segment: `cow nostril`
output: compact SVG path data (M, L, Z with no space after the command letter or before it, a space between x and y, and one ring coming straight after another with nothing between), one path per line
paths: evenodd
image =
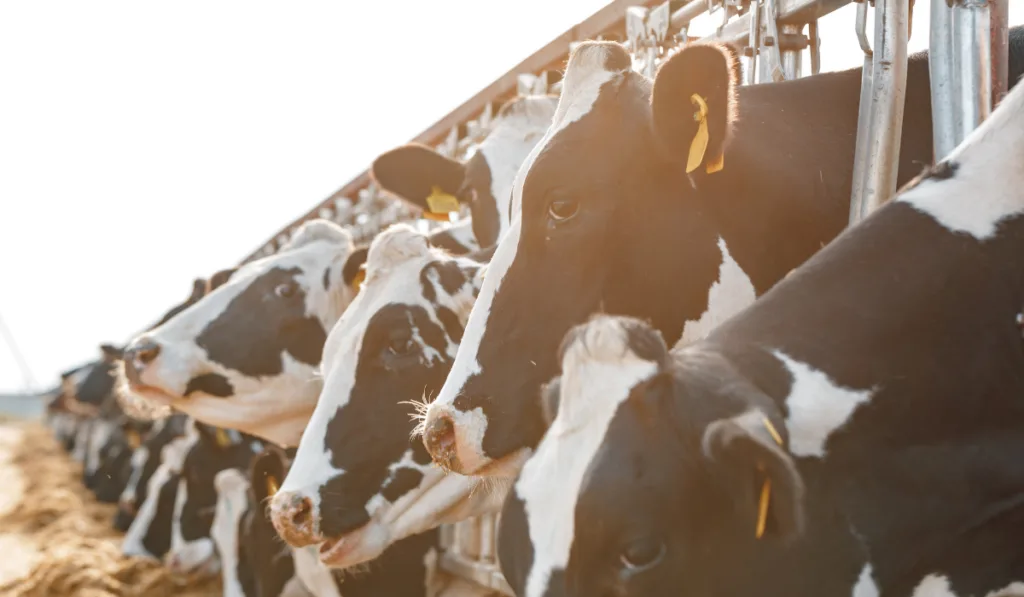
M291 516L291 523L296 527L303 527L309 524L311 519L313 505L311 500L307 497L300 498L297 495L293 504L293 508Z
M424 444L434 460L440 465L447 468L451 468L455 453L455 436L454 423L448 415L440 415L427 428L424 433Z

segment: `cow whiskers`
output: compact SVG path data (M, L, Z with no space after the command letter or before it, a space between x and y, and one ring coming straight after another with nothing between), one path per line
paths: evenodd
M417 422L410 435L411 438L421 437L424 431L427 413L430 405L433 399L425 392L420 400L401 401L399 404L408 405L412 406L414 410L410 415L411 420Z

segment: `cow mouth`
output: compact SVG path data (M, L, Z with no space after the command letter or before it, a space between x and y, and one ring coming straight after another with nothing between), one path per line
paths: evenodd
M145 399L153 402L161 406L171 406L177 398L160 388L139 382L130 381L128 387L131 392Z
M332 568L347 568L375 558L381 554L389 543L387 529L375 521L372 520L362 526L341 536L328 539L319 546L319 560L325 565Z

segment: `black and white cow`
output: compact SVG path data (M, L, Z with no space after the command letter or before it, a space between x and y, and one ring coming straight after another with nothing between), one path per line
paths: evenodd
M139 447L132 452L128 463L129 471L126 485L119 498L119 503L113 526L118 530L126 532L134 521L140 506L148 496L150 481L160 464L164 448L173 440L185 434L188 416L178 414L155 421Z
M413 144L400 147L383 154L374 161L371 171L374 179L386 190L429 213L445 214L463 205L469 205L473 232L479 248L494 246L501 234L508 229L510 220L509 204L510 192L517 171L549 126L557 104L557 96L525 96L509 100L499 111L491 131L465 162L445 157L427 146ZM445 243L440 237L431 242L456 254L460 254L459 245L466 246L464 242Z
M296 445L321 389L317 374L326 335L356 293L351 276L358 272L358 264L349 263L364 254L354 248L349 232L327 220L315 220L304 224L278 254L241 266L227 282L169 320L132 341L126 351L125 376L131 392L189 414L208 424L244 431L283 445Z
M146 493L144 498L140 500L138 510L122 541L122 551L123 555L162 560L171 548L172 543L173 523L176 512L176 504L185 457L198 441L199 436L195 421L190 419L186 424L184 434L170 440L159 452L159 463L146 484Z
M521 597L614 595L825 595L1004 596L1024 594L1024 556L1017 545L1024 528L1024 402L1024 341L1020 324L1024 305L1024 92L1019 86L960 147L859 225L851 228L747 309L713 331L705 340L668 351L660 333L636 319L601 316L567 334L561 353L562 375L546 391L557 416L513 488L502 518L499 554L507 579Z
M535 399L541 384L556 372L555 350L568 329L597 311L634 316L651 322L669 341L700 339L724 319L747 305L839 233L848 221L861 70L823 74L793 81L737 87L738 66L732 49L708 44L689 44L664 63L653 82L630 70L630 55L615 43L588 42L577 47L570 58L552 126L522 167L513 189L513 223L497 247L450 375L428 412L424 440L434 459L465 475L509 475L527 448L536 445L544 429ZM904 183L932 160L930 93L926 56L913 56L910 60L898 177ZM1010 59L1010 80L1016 81L1024 65L1024 51Z
M142 441L151 428L153 423L146 421L138 421L125 416L116 421L112 432L98 453L99 465L92 476L86 478L86 487L92 490L97 500L102 503L117 503L128 484L132 472L131 461L134 451L142 445Z
M191 578L216 574L220 569L220 563L211 533L217 499L215 478L218 473L227 469L247 470L254 456L263 450L262 442L233 430L227 430L196 423L198 440L185 457L179 479L172 524L171 547L165 558L165 562L172 575Z
M476 481L459 475L447 475L433 464L419 439L409 439L415 427L417 403L439 390L454 357L467 318L479 288L483 265L471 257L457 257L430 245L427 237L404 224L396 224L377 236L370 245L363 288L329 335L324 354L324 389L285 482L270 504L277 531L289 544L300 547L322 543L319 558L329 565L341 569L375 559L398 541L455 520L498 508L501 502L485 490L474 492Z

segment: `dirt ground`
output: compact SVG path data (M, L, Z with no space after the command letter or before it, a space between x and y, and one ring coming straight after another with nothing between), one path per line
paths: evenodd
M199 597L221 595L219 581L207 581L198 585L175 584L161 564L136 558L128 558L120 555L120 534L111 527L115 506L97 503L81 483L81 467L62 450L48 430L35 422L0 419L0 597L108 597L168 597L172 596Z

